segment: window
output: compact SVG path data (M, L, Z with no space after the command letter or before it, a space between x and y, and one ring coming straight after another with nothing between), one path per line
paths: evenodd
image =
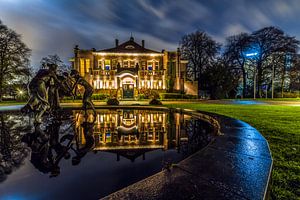
M155 61L155 70L159 70L159 62L157 61Z
M142 61L141 64L141 68L142 70L146 70L146 61Z
M98 60L98 69L102 69L102 60Z
M134 68L135 66L135 61L133 60L124 60L123 63L123 67L126 68Z
M147 66L148 70L152 71L153 69L153 65L152 61L147 61Z
M80 58L80 68L79 72L80 70L80 75L83 76L84 76L85 72L84 59L82 58Z
M123 62L123 66L124 68L128 68L128 63L129 61L128 60L124 60Z
M134 68L135 67L135 63L132 59L130 62L130 68Z
M90 66L90 59L86 59L85 61L86 67L86 72L89 72Z
M118 67L117 66L118 63L116 59L113 59L112 61L112 65L111 69L114 70Z
M110 70L110 66L111 66L110 60L105 60L105 70Z

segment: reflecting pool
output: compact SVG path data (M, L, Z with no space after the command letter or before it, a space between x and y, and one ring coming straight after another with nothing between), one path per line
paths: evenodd
M176 163L204 147L213 139L214 127L207 122L196 117L167 110L129 109L120 109L110 110L100 109L94 114L79 110L66 110L57 117L45 116L43 123L38 125L33 124L33 118L16 112L0 113L0 199L98 199L169 167L172 163Z

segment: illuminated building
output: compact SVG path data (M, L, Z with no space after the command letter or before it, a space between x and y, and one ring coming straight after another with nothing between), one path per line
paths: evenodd
M141 45L135 42L132 36L129 41L119 44L119 42L116 38L114 48L106 49L97 51L96 49L86 50L80 49L77 45L74 50L75 57L71 60L72 62L73 68L79 71L80 75L84 77L94 88L96 93L106 94L111 95L112 93L120 99L137 98L140 94L144 94L148 90L156 90L160 93L169 91L182 92L189 94L197 94L197 83L186 81L186 69L187 61L181 59L179 48L176 52L170 52L163 50L160 52L145 48L145 41L142 40Z

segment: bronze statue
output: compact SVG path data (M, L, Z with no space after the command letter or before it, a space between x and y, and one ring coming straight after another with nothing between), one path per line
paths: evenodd
M47 66L50 69L40 69L34 78L33 78L29 84L29 88L30 98L26 105L21 109L21 111L26 113L31 112L36 112L35 115L35 122L37 123L41 123L41 118L45 112L46 110L50 108L50 105L48 99L47 86L49 85L50 81L53 81L53 84L57 84L56 85L60 84L56 74L57 65L53 64L51 64Z
M83 99L82 104L83 102L83 108L86 110L89 106L94 112L95 110L94 105L91 99L92 95L94 91L93 87L81 76L80 76L78 71L76 70L71 70L70 76L75 79L75 83L73 87L75 90L75 96L77 93L77 85L79 85L83 86L85 90L84 92Z
M20 110L25 113L35 112L35 123L41 123L43 114L47 111L55 115L58 110L60 110L59 97L66 96L71 96L75 97L77 93L77 88L79 84L85 89L83 97L83 107L86 111L89 108L95 112L94 104L91 99L93 92L93 88L84 78L79 75L78 71L74 70L71 71L70 75L66 72L61 76L56 74L57 65L53 64L48 64L48 69L40 69L36 75L29 84L29 88L30 98L25 106Z

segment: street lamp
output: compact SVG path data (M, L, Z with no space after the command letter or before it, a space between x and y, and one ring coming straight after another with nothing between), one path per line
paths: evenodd
M256 60L258 55L259 55L259 53L255 48L254 50L256 51L245 52L244 54L247 59L252 60ZM256 75L257 77L256 67L254 68L253 83L254 81L253 85L254 89L253 87L254 91L253 94L253 98L256 99Z

